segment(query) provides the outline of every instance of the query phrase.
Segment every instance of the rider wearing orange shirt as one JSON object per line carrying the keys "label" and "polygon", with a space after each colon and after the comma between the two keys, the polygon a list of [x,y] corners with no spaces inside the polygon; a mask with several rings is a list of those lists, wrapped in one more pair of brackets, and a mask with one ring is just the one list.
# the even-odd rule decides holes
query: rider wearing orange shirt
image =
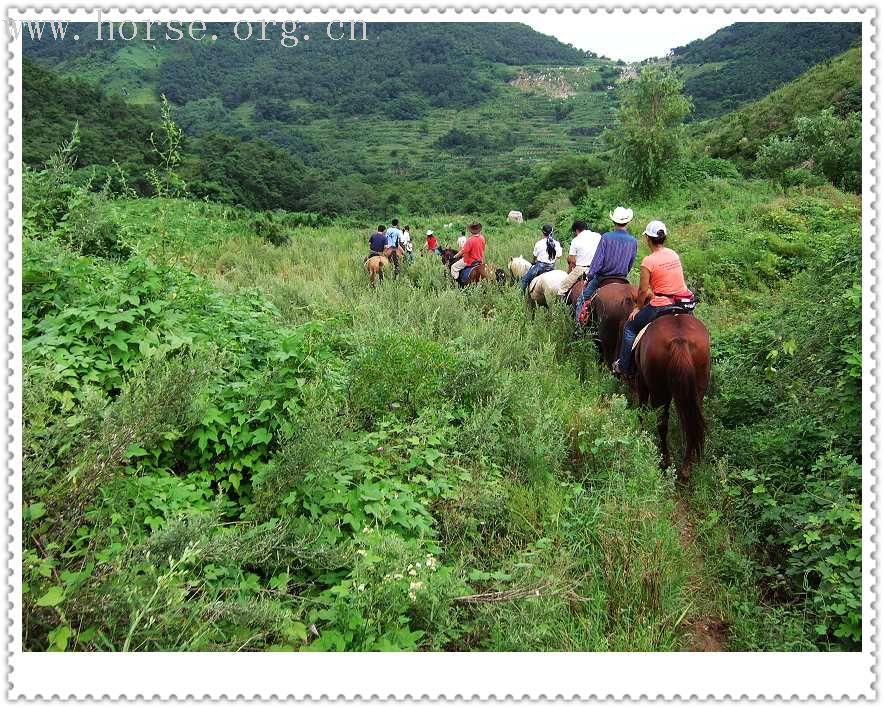
{"label": "rider wearing orange shirt", "polygon": [[629,376],[632,372],[632,345],[639,331],[655,319],[662,309],[681,306],[688,310],[692,310],[695,303],[694,295],[686,286],[681,262],[677,253],[664,245],[668,231],[665,224],[659,221],[651,221],[643,232],[651,253],[643,259],[641,265],[638,304],[633,310],[624,326],[620,356],[613,366],[614,373]]}

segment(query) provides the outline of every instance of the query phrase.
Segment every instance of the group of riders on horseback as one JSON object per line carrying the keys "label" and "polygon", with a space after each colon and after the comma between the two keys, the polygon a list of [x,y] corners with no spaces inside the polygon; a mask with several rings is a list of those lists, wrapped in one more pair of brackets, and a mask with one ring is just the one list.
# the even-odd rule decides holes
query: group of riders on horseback
{"label": "group of riders on horseback", "polygon": [[662,221],[652,220],[642,232],[650,253],[641,260],[639,286],[630,285],[628,277],[638,253],[638,241],[627,229],[634,216],[632,210],[619,206],[610,213],[612,228],[603,235],[590,230],[584,220],[574,221],[565,272],[554,268],[563,251],[549,223],[541,227],[542,237],[535,243],[533,266],[519,256],[509,263],[512,276],[524,269],[519,285],[527,292],[529,302],[542,304],[557,296],[573,307],[578,331],[591,325],[600,353],[615,375],[628,379],[640,402],[658,409],[658,435],[664,465],[669,465],[668,432],[670,403],[674,400],[684,435],[684,456],[678,479],[686,481],[693,461],[701,455],[706,428],[701,404],[710,379],[709,335],[704,325],[693,314],[697,299],[687,285],[679,255],[666,245],[669,230]]}
{"label": "group of riders on horseback", "polygon": [[[638,241],[627,229],[634,216],[631,209],[617,207],[610,215],[612,229],[603,234],[589,230],[585,221],[579,220],[572,225],[572,238],[567,259],[567,273],[558,289],[558,295],[566,303],[573,299],[572,291],[579,290],[576,302],[572,302],[578,327],[589,325],[594,311],[590,306],[601,286],[609,284],[629,284],[628,276],[637,255]],[[643,233],[651,253],[641,261],[639,284],[634,306],[629,313],[623,328],[619,357],[611,363],[615,374],[629,377],[633,374],[632,349],[638,333],[662,313],[690,313],[697,303],[693,294],[686,285],[681,262],[677,253],[664,245],[669,231],[663,222],[655,220],[648,223]],[[562,245],[554,238],[552,225],[546,223],[542,228],[543,237],[534,246],[534,263],[521,278],[520,287],[526,291],[535,278],[555,270],[555,261],[562,256]]]}
{"label": "group of riders on horseback", "polygon": [[[533,264],[518,256],[510,261],[510,271],[532,304],[547,304],[557,296],[572,307],[579,331],[592,325],[599,350],[614,374],[628,379],[642,404],[649,403],[660,411],[658,430],[664,465],[669,463],[667,439],[670,404],[674,399],[684,434],[685,450],[679,477],[684,481],[689,474],[691,462],[701,454],[705,429],[701,403],[710,378],[709,335],[704,325],[692,315],[697,299],[687,286],[679,254],[665,245],[669,232],[663,221],[650,221],[642,233],[650,253],[641,260],[639,286],[632,286],[627,278],[638,253],[638,241],[627,229],[634,216],[632,210],[619,206],[610,213],[612,228],[603,235],[590,230],[584,220],[574,221],[565,272],[554,267],[564,252],[551,224],[541,226],[542,237],[533,246]],[[453,279],[462,286],[484,279],[501,281],[506,274],[483,262],[486,242],[480,223],[472,223],[458,242],[458,249],[441,249],[431,229],[427,231],[426,249],[441,256]],[[398,273],[400,257],[412,253],[410,235],[404,238],[395,219],[390,229],[379,228],[370,240],[370,254],[366,261],[375,284],[372,259],[390,260]]]}

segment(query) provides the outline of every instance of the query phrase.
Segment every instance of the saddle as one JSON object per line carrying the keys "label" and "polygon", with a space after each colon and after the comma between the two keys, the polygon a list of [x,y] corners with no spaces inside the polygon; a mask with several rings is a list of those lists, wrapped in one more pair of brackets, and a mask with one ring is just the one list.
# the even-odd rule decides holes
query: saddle
{"label": "saddle", "polygon": [[688,316],[693,316],[693,306],[687,308],[681,305],[673,305],[666,308],[657,313],[653,320],[643,327],[638,333],[632,345],[632,351],[635,351],[642,337],[648,328],[658,319],[664,316],[673,316],[677,317],[683,315]]}
{"label": "saddle", "polygon": [[630,283],[627,277],[619,276],[612,276],[604,278],[600,281],[599,285],[599,289],[609,284],[624,284],[629,285]]}
{"label": "saddle", "polygon": [[458,281],[460,285],[465,285],[469,282],[469,278],[474,269],[482,265],[482,262],[477,263],[466,267],[459,273]]}

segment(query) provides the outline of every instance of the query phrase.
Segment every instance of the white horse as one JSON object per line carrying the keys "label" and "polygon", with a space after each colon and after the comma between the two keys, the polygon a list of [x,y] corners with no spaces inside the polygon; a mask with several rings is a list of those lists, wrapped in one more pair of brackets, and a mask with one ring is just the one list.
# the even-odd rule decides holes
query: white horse
{"label": "white horse", "polygon": [[551,307],[558,299],[558,291],[568,274],[563,270],[552,270],[541,274],[534,278],[528,288],[527,299],[532,316],[536,306]]}
{"label": "white horse", "polygon": [[520,255],[510,259],[509,270],[510,274],[514,279],[519,280],[525,275],[531,266],[531,263]]}

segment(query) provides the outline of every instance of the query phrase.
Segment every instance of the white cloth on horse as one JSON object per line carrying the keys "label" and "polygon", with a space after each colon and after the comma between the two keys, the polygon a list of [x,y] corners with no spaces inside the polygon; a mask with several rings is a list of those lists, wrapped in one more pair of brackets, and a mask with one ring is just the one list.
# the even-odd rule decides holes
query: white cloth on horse
{"label": "white cloth on horse", "polygon": [[533,279],[529,287],[529,296],[535,304],[550,306],[556,301],[559,289],[567,274],[562,270],[552,270],[539,275]]}
{"label": "white cloth on horse", "polygon": [[556,259],[560,258],[562,254],[562,245],[556,240],[554,240],[555,253],[554,258],[550,258],[547,251],[546,243],[547,243],[545,238],[544,238],[537,241],[533,250],[533,254],[536,261],[541,263],[554,264]]}

